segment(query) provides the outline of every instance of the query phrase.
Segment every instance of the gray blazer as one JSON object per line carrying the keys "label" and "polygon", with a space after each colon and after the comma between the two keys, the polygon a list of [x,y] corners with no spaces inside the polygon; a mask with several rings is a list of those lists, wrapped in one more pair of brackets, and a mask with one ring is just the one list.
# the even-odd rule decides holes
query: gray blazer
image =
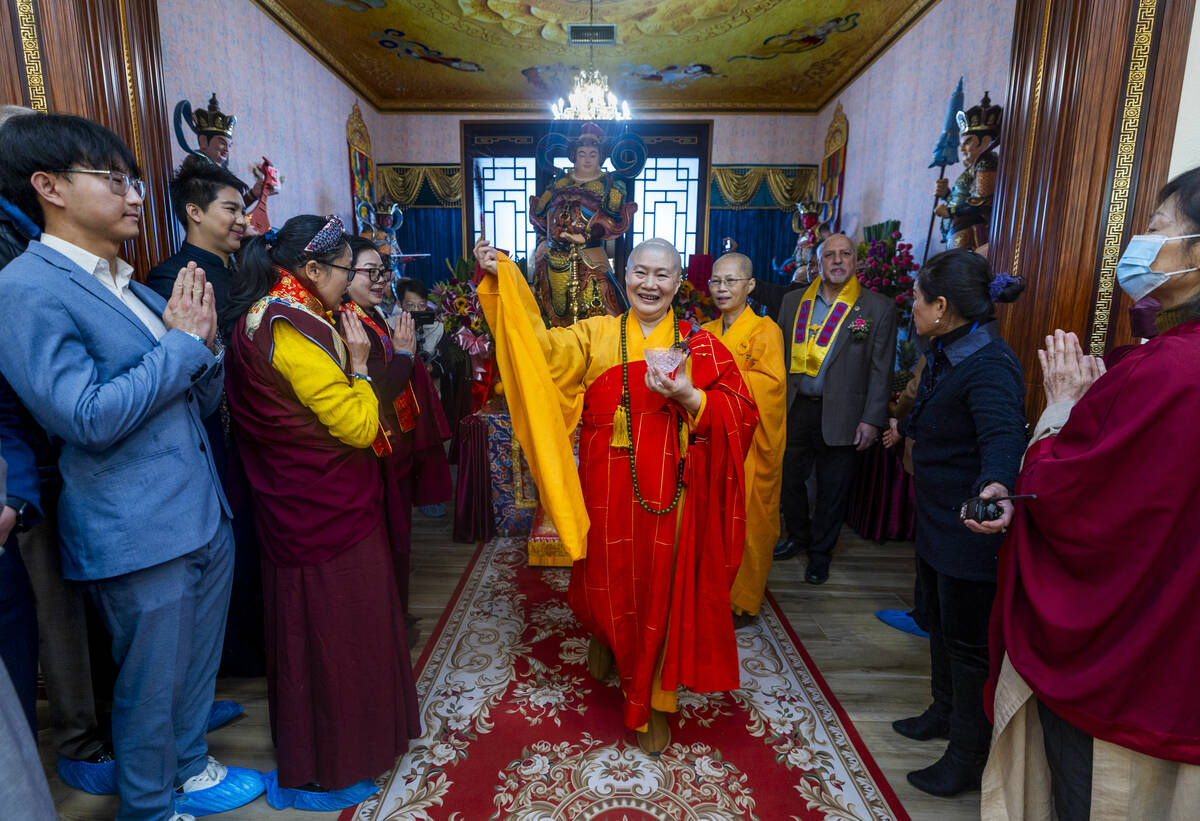
{"label": "gray blazer", "polygon": [[[0,350],[0,371],[47,433],[63,442],[59,462],[64,484],[58,511],[64,576],[77,580],[106,578],[157,565],[190,552],[211,541],[224,515],[230,515],[202,422],[219,405],[223,384],[223,366],[203,344],[179,330],[169,330],[159,341],[126,306],[90,274],[58,252],[37,241],[0,272],[0,305],[4,306],[6,328]],[[133,292],[155,312],[164,311],[166,302],[149,288],[133,282]]]}
{"label": "gray blazer", "polygon": [[[897,330],[895,305],[886,297],[864,289],[842,325],[827,356],[822,402],[822,435],[828,446],[853,445],[858,423],[865,422],[881,428],[886,426],[888,418],[887,406],[896,353]],[[778,318],[784,337],[784,366],[790,366],[794,324],[805,291],[797,289],[784,296]],[[856,340],[848,330],[849,323],[860,317],[868,319],[870,326],[866,340]],[[789,373],[787,381],[787,406],[789,410],[798,392],[800,376]]]}

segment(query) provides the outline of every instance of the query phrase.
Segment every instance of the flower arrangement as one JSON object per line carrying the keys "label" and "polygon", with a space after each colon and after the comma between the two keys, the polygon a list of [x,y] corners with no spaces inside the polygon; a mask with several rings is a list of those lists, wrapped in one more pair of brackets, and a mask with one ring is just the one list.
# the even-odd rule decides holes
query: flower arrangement
{"label": "flower arrangement", "polygon": [[486,354],[491,350],[493,338],[484,317],[477,293],[469,282],[454,279],[437,282],[429,294],[437,317],[442,324],[447,336],[466,352],[472,354]]}
{"label": "flower arrangement", "polygon": [[902,235],[898,229],[881,239],[875,239],[860,244],[857,276],[863,288],[888,296],[894,300],[898,314],[899,327],[906,327],[912,312],[914,275],[919,268],[912,255],[912,244],[900,242]]}
{"label": "flower arrangement", "polygon": [[860,341],[867,339],[869,335],[871,322],[868,318],[859,317],[850,322],[848,328],[854,339]]}
{"label": "flower arrangement", "polygon": [[672,305],[678,319],[700,324],[713,320],[719,316],[719,312],[710,296],[694,286],[690,281],[684,279]]}

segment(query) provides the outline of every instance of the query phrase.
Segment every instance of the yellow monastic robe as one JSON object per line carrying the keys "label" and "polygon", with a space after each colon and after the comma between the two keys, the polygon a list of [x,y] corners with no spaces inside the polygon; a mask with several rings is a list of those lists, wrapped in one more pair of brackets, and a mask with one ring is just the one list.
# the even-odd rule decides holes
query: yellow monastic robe
{"label": "yellow monastic robe", "polygon": [[756,615],[760,607],[780,530],[779,510],[782,476],[782,463],[786,439],[786,374],[782,333],[777,323],[767,317],[760,317],[747,308],[741,313],[728,330],[724,330],[721,318],[701,326],[721,340],[733,355],[758,409],[759,421],[745,464],[747,528],[741,566],[731,591],[731,603],[734,613]]}

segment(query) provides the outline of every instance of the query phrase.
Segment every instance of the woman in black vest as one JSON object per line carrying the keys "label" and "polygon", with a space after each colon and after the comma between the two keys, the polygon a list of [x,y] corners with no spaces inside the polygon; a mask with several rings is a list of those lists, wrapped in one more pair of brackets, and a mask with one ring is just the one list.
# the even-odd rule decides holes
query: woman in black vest
{"label": "woman in black vest", "polygon": [[1015,481],[1025,447],[1024,378],[1018,358],[998,334],[993,303],[1013,301],[1023,288],[1023,283],[1003,274],[993,276],[984,257],[961,248],[934,255],[919,273],[914,290],[914,322],[917,333],[928,340],[925,367],[912,411],[900,431],[914,441],[913,462],[917,514],[915,618],[930,634],[933,703],[922,715],[894,722],[896,732],[915,739],[949,738],[949,747],[935,764],[908,774],[908,780],[922,791],[947,796],[978,787],[988,753],[990,726],[983,707],[983,691],[989,668],[987,645],[990,610],[996,589],[997,558],[1003,536],[973,532],[959,516],[964,502],[978,496],[1007,496]]}

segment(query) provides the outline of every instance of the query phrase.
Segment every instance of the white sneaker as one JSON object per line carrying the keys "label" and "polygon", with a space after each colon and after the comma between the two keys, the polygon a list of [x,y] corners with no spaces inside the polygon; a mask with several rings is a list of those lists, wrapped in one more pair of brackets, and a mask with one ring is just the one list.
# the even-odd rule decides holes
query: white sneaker
{"label": "white sneaker", "polygon": [[[216,760],[213,756],[208,755],[205,769],[200,773],[186,780],[179,790],[184,793],[205,789],[215,786],[225,779],[227,772],[227,767]],[[185,816],[184,821],[193,817]]]}
{"label": "white sneaker", "polygon": [[187,814],[183,814],[175,813],[168,821],[196,821],[195,816]]}

